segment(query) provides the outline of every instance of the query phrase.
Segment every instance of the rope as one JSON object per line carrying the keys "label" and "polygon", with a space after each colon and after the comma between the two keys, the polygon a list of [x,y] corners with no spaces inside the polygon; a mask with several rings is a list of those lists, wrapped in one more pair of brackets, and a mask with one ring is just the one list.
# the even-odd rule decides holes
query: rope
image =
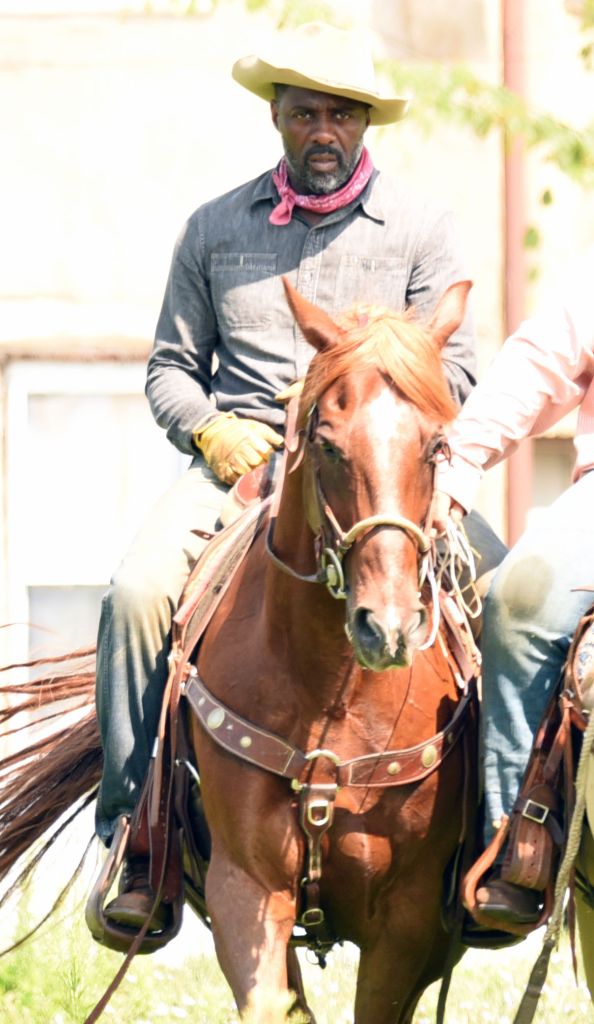
{"label": "rope", "polygon": [[427,650],[434,645],[439,629],[441,615],[440,611],[439,596],[439,589],[433,569],[429,568],[427,571],[427,578],[429,582],[431,591],[432,613],[432,628],[428,639],[417,649],[421,651]]}
{"label": "rope", "polygon": [[556,880],[553,910],[544,936],[542,949],[533,967],[528,983],[513,1024],[531,1024],[546,979],[551,953],[558,943],[562,924],[565,894],[569,885],[571,873],[580,848],[586,805],[586,788],[588,759],[594,747],[594,715],[592,715],[584,735],[576,779],[576,800],[568,834],[565,850]]}
{"label": "rope", "polygon": [[[441,586],[442,576],[447,572],[452,593],[459,607],[467,617],[473,619],[478,618],[482,610],[482,603],[475,584],[477,577],[476,565],[474,555],[462,526],[456,524],[451,518],[447,522],[445,540],[445,549],[439,558],[438,578]],[[465,585],[463,592],[460,581],[460,576],[466,567],[470,581]],[[471,603],[467,602],[464,596],[465,591],[471,593]]]}

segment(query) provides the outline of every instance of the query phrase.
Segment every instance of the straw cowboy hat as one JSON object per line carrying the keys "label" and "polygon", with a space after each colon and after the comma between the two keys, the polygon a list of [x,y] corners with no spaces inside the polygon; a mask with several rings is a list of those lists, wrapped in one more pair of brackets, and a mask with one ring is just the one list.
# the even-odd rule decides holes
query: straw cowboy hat
{"label": "straw cowboy hat", "polygon": [[370,51],[365,45],[360,31],[338,29],[322,22],[304,24],[292,34],[279,34],[266,53],[247,56],[236,61],[232,70],[233,78],[251,92],[268,101],[274,99],[274,84],[282,84],[334,94],[362,102],[370,106],[370,124],[375,125],[388,124],[399,120],[405,116],[408,106],[408,97],[382,94],[378,91],[374,67]]}

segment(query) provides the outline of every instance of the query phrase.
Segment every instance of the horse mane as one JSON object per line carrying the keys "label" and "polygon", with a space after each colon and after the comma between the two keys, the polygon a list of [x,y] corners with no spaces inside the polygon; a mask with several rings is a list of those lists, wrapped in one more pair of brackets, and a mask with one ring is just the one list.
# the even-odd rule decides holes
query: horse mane
{"label": "horse mane", "polygon": [[341,331],[338,344],[318,352],[312,361],[304,384],[301,408],[303,417],[323,392],[339,378],[355,371],[373,367],[378,369],[398,390],[401,395],[424,414],[442,424],[449,422],[456,415],[457,407],[450,394],[439,349],[428,332],[407,312],[399,314],[383,306],[359,303],[335,320]]}

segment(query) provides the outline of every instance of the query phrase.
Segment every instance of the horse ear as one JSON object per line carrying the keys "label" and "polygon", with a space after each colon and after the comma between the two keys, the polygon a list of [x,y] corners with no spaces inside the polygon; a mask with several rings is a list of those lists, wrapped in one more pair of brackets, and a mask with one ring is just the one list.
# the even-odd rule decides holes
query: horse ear
{"label": "horse ear", "polygon": [[287,277],[283,275],[282,279],[288,303],[297,323],[308,342],[320,352],[335,346],[343,333],[337,324],[324,311],[307,300],[293,287]]}
{"label": "horse ear", "polygon": [[428,325],[429,332],[437,345],[442,348],[449,338],[459,327],[464,319],[468,295],[473,283],[469,280],[462,280],[449,286],[441,297]]}

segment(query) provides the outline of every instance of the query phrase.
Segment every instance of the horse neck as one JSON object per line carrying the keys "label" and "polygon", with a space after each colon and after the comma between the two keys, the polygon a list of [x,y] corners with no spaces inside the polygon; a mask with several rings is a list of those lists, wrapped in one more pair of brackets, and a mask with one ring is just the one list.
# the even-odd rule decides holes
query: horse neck
{"label": "horse neck", "polygon": [[270,531],[274,551],[280,560],[296,572],[304,576],[315,575],[317,570],[315,552],[315,538],[304,513],[303,502],[303,465],[289,456],[288,461],[277,502],[273,505],[272,519]]}
{"label": "horse neck", "polygon": [[[282,636],[291,651],[292,661],[304,680],[315,677],[314,667],[317,667],[318,685],[324,685],[325,680],[319,680],[320,651],[324,651],[324,661],[336,670],[330,673],[327,684],[331,687],[343,679],[348,667],[353,664],[353,651],[344,631],[345,617],[345,602],[332,598],[323,583],[301,581],[270,559],[268,563],[264,598],[270,631]],[[303,470],[300,466],[285,477],[277,514],[272,525],[270,540],[276,557],[295,573],[307,577],[315,576],[317,569],[314,535],[306,520],[303,508]]]}

